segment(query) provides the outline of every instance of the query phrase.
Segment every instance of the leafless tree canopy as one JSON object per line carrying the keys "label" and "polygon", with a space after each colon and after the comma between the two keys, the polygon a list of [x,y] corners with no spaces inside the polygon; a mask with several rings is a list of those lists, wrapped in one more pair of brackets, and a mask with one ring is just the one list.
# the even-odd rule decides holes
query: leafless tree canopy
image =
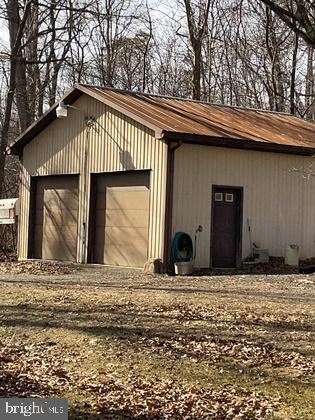
{"label": "leafless tree canopy", "polygon": [[5,160],[6,147],[22,131],[45,111],[68,88],[77,82],[94,84],[175,96],[180,96],[220,103],[288,112],[310,120],[314,120],[314,82],[315,8],[312,0],[176,0],[172,2],[152,0],[142,1],[136,0],[0,0],[0,175],[0,188],[2,196],[17,195],[18,163],[12,158]]}
{"label": "leafless tree canopy", "polygon": [[315,47],[315,5],[313,0],[276,0],[278,1],[270,0],[259,0],[263,3],[273,12],[290,28],[305,40],[305,42],[311,46]]}

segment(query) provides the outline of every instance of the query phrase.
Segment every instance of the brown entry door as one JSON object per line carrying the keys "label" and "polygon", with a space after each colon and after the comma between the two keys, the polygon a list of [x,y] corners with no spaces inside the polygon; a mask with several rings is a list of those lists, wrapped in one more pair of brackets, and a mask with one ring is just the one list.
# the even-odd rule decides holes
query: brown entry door
{"label": "brown entry door", "polygon": [[232,268],[237,266],[241,259],[241,226],[242,190],[235,188],[230,188],[214,187],[212,197],[212,224],[211,247],[211,252],[212,266],[220,268]]}

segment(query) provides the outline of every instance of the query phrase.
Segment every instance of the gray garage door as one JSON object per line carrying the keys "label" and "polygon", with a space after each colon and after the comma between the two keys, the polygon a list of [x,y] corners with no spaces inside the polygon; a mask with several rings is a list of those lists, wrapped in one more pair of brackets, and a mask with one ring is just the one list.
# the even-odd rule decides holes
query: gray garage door
{"label": "gray garage door", "polygon": [[96,176],[96,199],[95,222],[94,260],[98,263],[121,266],[142,267],[147,260],[148,238],[149,204],[149,171],[137,171],[133,172],[108,174],[100,174]]}
{"label": "gray garage door", "polygon": [[36,185],[35,206],[34,235],[33,253],[35,258],[68,261],[76,261],[77,247],[77,240],[78,198],[78,176],[58,176],[42,177],[38,178]]}

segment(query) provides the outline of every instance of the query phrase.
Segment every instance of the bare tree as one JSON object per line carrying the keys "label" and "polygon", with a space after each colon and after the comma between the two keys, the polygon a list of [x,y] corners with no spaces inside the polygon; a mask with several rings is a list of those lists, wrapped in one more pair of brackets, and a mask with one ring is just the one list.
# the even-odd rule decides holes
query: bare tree
{"label": "bare tree", "polygon": [[305,87],[305,115],[308,120],[314,120],[315,108],[314,104],[315,100],[315,94],[314,90],[315,86],[314,73],[314,49],[311,45],[307,49],[307,69]]}
{"label": "bare tree", "polygon": [[5,102],[5,106],[3,122],[1,130],[0,145],[0,180],[1,196],[3,193],[5,158],[6,149],[8,144],[8,139],[13,102],[16,86],[17,85],[16,81],[21,53],[22,40],[26,24],[31,8],[31,0],[26,1],[20,18],[18,0],[8,0],[6,7],[10,38],[10,63],[9,86]]}
{"label": "bare tree", "polygon": [[24,129],[50,106],[64,90],[77,82],[83,82],[178,96],[190,97],[223,103],[284,111],[314,119],[314,53],[313,49],[314,15],[314,4],[309,0],[219,0],[179,0],[182,9],[174,11],[172,17],[167,17],[160,11],[153,11],[150,1],[145,6],[138,0],[48,0],[44,2],[37,0],[8,0],[0,6],[0,17],[8,22],[10,45],[6,50],[0,40],[0,64],[3,70],[0,79],[0,120],[1,136],[0,181],[3,182],[4,153],[10,132],[14,129],[16,133]]}
{"label": "bare tree", "polygon": [[193,99],[200,100],[201,96],[201,79],[202,57],[202,47],[208,27],[208,20],[210,8],[213,0],[183,0],[185,8],[190,41],[194,56],[193,63],[193,91],[192,93]]}
{"label": "bare tree", "polygon": [[291,29],[304,39],[307,44],[311,46],[315,46],[315,5],[313,0],[286,0],[282,1],[274,0],[259,0],[267,6]]}
{"label": "bare tree", "polygon": [[279,52],[280,47],[283,42],[283,35],[278,37],[276,27],[277,23],[269,7],[266,7],[265,37],[266,48],[271,65],[271,71],[272,89],[274,108],[277,111],[285,111],[285,93],[283,69],[281,65],[280,50]]}

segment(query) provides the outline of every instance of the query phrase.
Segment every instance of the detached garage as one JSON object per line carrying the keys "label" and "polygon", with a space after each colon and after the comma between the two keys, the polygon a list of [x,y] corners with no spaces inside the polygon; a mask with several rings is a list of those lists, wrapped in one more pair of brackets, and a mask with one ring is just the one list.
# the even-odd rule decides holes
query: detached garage
{"label": "detached garage", "polygon": [[[21,163],[21,183],[20,187],[21,209],[18,252],[20,259],[36,258],[137,267],[141,267],[150,259],[161,259],[166,268],[170,266],[172,240],[176,232],[186,232],[193,239],[198,231],[195,263],[200,267],[236,267],[251,253],[252,241],[268,249],[271,256],[283,256],[287,244],[299,244],[301,258],[315,257],[315,178],[302,176],[313,171],[313,156],[315,152],[315,125],[290,115],[233,107],[85,85],[77,85],[18,138],[11,148],[11,153],[19,155]],[[250,239],[248,225],[252,229]]]}

